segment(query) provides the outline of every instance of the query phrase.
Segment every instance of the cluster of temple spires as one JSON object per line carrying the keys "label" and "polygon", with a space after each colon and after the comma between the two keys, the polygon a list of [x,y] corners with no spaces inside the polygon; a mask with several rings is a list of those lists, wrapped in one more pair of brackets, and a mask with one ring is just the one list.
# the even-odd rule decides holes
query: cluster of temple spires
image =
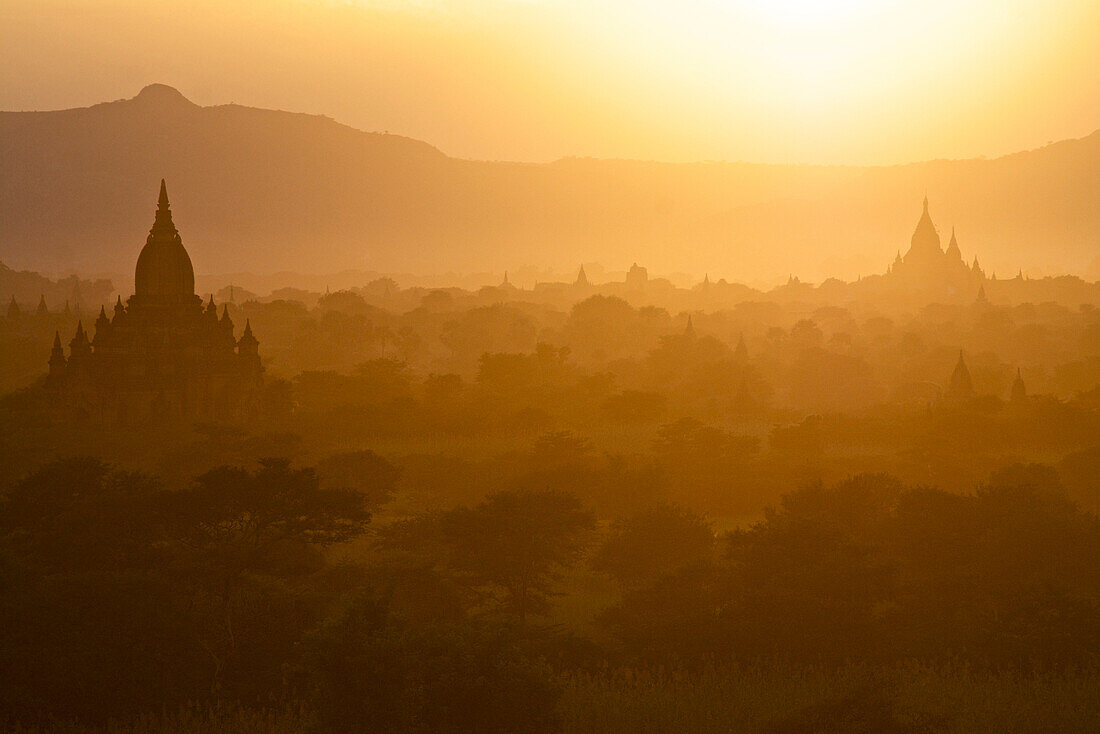
{"label": "cluster of temple spires", "polygon": [[[55,375],[67,367],[75,367],[89,362],[94,351],[108,350],[116,345],[118,332],[128,326],[128,313],[119,296],[114,307],[112,316],[108,317],[103,306],[94,324],[94,334],[90,339],[79,319],[74,336],[69,343],[69,356],[66,360],[59,331],[55,331],[55,337],[49,361],[50,374]],[[201,317],[206,345],[213,348],[236,349],[239,356],[249,358],[258,356],[258,342],[247,319],[243,333],[238,341],[234,336],[234,325],[228,313],[228,305],[224,304],[219,318],[212,293]]]}
{"label": "cluster of temple spires", "polygon": [[165,184],[162,180],[154,224],[139,255],[135,271],[135,293],[125,302],[118,296],[111,316],[102,306],[92,329],[86,330],[80,319],[66,355],[59,332],[55,332],[46,386],[51,396],[51,412],[58,420],[91,419],[106,423],[174,419],[220,420],[254,414],[263,369],[258,351],[259,344],[248,321],[240,338],[236,339],[227,304],[219,312],[212,295],[206,305],[194,291],[194,273],[190,258],[173,223]]}
{"label": "cluster of temple spires", "polygon": [[[9,302],[6,314],[8,319],[18,319],[24,314],[14,295]],[[45,316],[51,313],[47,305],[44,294],[41,294],[39,302],[34,312],[35,316]],[[73,312],[70,306],[70,302],[66,300],[64,308],[61,313],[65,315],[69,315]],[[77,313],[80,314],[80,308],[78,304]]]}
{"label": "cluster of temple spires", "polygon": [[[135,351],[126,334],[136,329],[142,333],[143,350],[156,347],[149,339],[159,328],[148,322],[146,317],[132,315],[137,301],[146,312],[168,305],[172,308],[196,309],[197,323],[185,317],[176,323],[190,338],[186,344],[172,344],[172,332],[164,334],[167,349],[197,350],[208,359],[218,354],[236,356],[259,373],[258,343],[248,321],[239,341],[234,338],[234,325],[224,304],[220,318],[212,294],[204,309],[194,293],[194,275],[190,260],[172,220],[165,183],[162,179],[154,224],[138,261],[135,282],[137,294],[128,309],[118,296],[112,317],[108,317],[104,306],[95,322],[95,334],[90,338],[79,320],[66,359],[59,331],[55,333],[49,364],[51,379],[82,372],[93,363],[93,354],[101,357]],[[963,262],[954,230],[947,250],[941,250],[939,237],[929,215],[928,200],[925,196],[922,215],[913,234],[911,246],[905,257],[898,256],[888,273],[957,267],[981,282],[985,276],[976,259],[969,269]],[[968,399],[974,395],[970,374],[960,351],[959,360],[943,393],[950,400]],[[645,285],[648,273],[635,263],[626,277],[627,285]],[[1010,392],[1013,402],[1027,396],[1019,370]],[[588,280],[582,264],[574,286],[588,286]],[[13,296],[8,312],[8,317],[18,317],[21,311]],[[735,353],[744,362],[747,354],[742,336]],[[43,295],[36,310],[39,315],[49,313]],[[695,336],[694,328],[689,315],[685,336]],[[985,302],[984,286],[979,287],[978,301]],[[194,306],[186,305],[191,298]]]}
{"label": "cluster of temple spires", "polygon": [[[965,265],[953,225],[947,250],[941,250],[939,237],[930,216],[928,199],[926,195],[923,200],[923,210],[912,237],[910,251],[903,258],[900,249],[897,253],[895,259],[887,272],[891,272],[907,262],[943,256],[947,262],[956,263]],[[975,255],[969,269],[971,274],[983,279],[985,275]]]}
{"label": "cluster of temple spires", "polygon": [[[958,403],[977,397],[969,368],[965,362],[963,350],[960,350],[956,364],[942,391],[942,398],[949,402]],[[1023,403],[1028,395],[1019,366],[1008,394],[1010,401],[1015,404]],[[749,358],[743,333],[740,333],[734,352],[734,362],[739,365],[748,364]],[[693,341],[697,336],[692,317],[689,313],[683,336]],[[748,400],[748,381],[743,379],[740,388],[740,400]]]}
{"label": "cluster of temple spires", "polygon": [[[958,360],[944,392],[944,398],[950,401],[956,401],[966,400],[975,397],[975,393],[970,372],[964,360],[963,353],[960,349]],[[1026,387],[1019,368],[1017,368],[1016,376],[1011,386],[1009,398],[1012,403],[1022,403],[1027,397]]]}

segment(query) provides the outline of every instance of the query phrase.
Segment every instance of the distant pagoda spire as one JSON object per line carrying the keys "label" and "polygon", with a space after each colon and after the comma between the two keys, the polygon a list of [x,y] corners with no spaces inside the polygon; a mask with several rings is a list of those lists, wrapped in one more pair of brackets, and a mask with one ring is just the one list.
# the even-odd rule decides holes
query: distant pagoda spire
{"label": "distant pagoda spire", "polygon": [[228,304],[223,304],[223,308],[221,317],[219,321],[219,327],[232,338],[233,328],[233,323],[228,313]]}
{"label": "distant pagoda spire", "polygon": [[39,303],[36,311],[37,315],[45,315],[49,313],[47,305],[43,294],[41,294]]}
{"label": "distant pagoda spire", "polygon": [[1010,399],[1013,403],[1019,403],[1025,400],[1027,396],[1026,388],[1023,380],[1022,379],[1020,368],[1018,368],[1016,376],[1011,388]]}
{"label": "distant pagoda spire", "polygon": [[583,264],[581,264],[576,278],[574,284],[576,286],[585,286],[589,285],[589,283]]}
{"label": "distant pagoda spire", "polygon": [[66,362],[59,332],[55,330],[55,337],[49,360],[49,376],[56,377],[64,368]]}
{"label": "distant pagoda spire", "polygon": [[15,319],[19,318],[21,314],[21,310],[16,300],[14,295],[12,295],[7,311],[7,317],[11,319]]}
{"label": "distant pagoda spire", "polygon": [[951,236],[948,247],[946,251],[946,254],[950,259],[962,262],[961,251],[958,244],[955,233],[955,228],[952,226]]}
{"label": "distant pagoda spire", "polygon": [[931,258],[936,258],[943,254],[940,243],[940,238],[930,216],[928,199],[927,194],[923,200],[923,207],[922,212],[911,238],[911,246],[904,259],[906,262],[917,261],[927,261]]}
{"label": "distant pagoda spire", "polygon": [[695,337],[695,329],[694,329],[692,316],[690,313],[688,316],[687,324],[684,331],[684,335],[690,337]]}
{"label": "distant pagoda spire", "polygon": [[986,294],[983,283],[983,285],[980,285],[978,293],[976,299],[976,303],[981,304],[987,304],[988,300]]}
{"label": "distant pagoda spire", "polygon": [[258,353],[258,341],[253,334],[251,329],[250,320],[246,319],[246,324],[241,337],[237,342],[238,361],[249,380],[260,381],[263,370],[262,364]]}
{"label": "distant pagoda spire", "polygon": [[170,239],[179,234],[178,233],[172,220],[172,216],[169,199],[167,192],[165,179],[161,178],[157,209],[155,215],[154,224],[150,234],[152,236],[154,232],[158,234],[164,233],[169,235]]}
{"label": "distant pagoda spire", "polygon": [[246,351],[243,353],[254,353],[256,348],[258,345],[258,341],[254,336],[250,324],[250,320],[246,318],[246,325],[237,346]]}
{"label": "distant pagoda spire", "polygon": [[105,308],[102,304],[100,312],[95,322],[95,333],[92,341],[98,346],[102,344],[110,327],[110,321],[105,313]]}
{"label": "distant pagoda spire", "polygon": [[739,364],[748,363],[749,357],[743,334],[743,331],[739,335],[738,342],[734,351],[734,361]]}
{"label": "distant pagoda spire", "polygon": [[81,364],[86,362],[90,359],[92,351],[90,342],[82,325],[82,321],[78,320],[77,328],[74,337],[70,342],[70,363],[76,363]]}
{"label": "distant pagoda spire", "polygon": [[967,399],[973,396],[973,386],[970,372],[965,362],[963,354],[963,350],[960,350],[958,360],[950,379],[946,393],[946,397],[950,400],[958,401]]}

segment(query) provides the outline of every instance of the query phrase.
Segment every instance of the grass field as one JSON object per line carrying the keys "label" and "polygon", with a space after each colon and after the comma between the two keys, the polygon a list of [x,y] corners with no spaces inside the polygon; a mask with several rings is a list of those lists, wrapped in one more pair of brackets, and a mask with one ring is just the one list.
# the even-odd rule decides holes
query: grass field
{"label": "grass field", "polygon": [[[975,733],[1100,732],[1100,673],[1040,674],[977,673],[962,666],[911,665],[887,668],[852,666],[837,670],[760,668],[682,673],[647,669],[565,675],[559,708],[561,731],[591,734],[639,734],[663,732],[778,734],[813,733],[830,734]],[[169,716],[149,716],[133,722],[94,729],[59,723],[40,729],[13,729],[18,734],[57,732],[61,734],[283,734],[314,730],[308,713],[296,706],[274,711],[191,709]]]}
{"label": "grass field", "polygon": [[857,666],[831,671],[808,669],[749,669],[738,671],[712,671],[691,675],[648,671],[572,677],[567,682],[560,707],[564,731],[584,732],[874,732],[1100,732],[1100,674],[1026,676],[972,672],[963,667],[914,665],[888,669]]}

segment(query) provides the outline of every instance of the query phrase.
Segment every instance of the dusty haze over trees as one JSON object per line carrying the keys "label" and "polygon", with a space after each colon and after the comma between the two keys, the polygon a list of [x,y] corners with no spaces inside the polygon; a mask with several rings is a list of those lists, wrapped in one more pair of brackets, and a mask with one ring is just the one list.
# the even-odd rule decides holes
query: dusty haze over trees
{"label": "dusty haze over trees", "polygon": [[[983,0],[774,0],[751,2],[433,0],[47,1],[7,0],[0,10],[0,99],[91,102],[108,90],[167,78],[205,104],[228,89],[255,103],[333,113],[339,119],[231,104],[200,105],[164,83],[84,109],[0,112],[0,730],[18,732],[440,733],[930,734],[1100,732],[1100,135],[1094,113],[1100,6],[1083,0],[1036,3]],[[568,139],[614,151],[752,150],[751,160],[908,160],[910,151],[1007,151],[1043,141],[1050,129],[1066,140],[1006,156],[871,167],[572,158],[540,163],[465,159],[442,151],[546,149]],[[340,124],[405,119],[414,138]]]}

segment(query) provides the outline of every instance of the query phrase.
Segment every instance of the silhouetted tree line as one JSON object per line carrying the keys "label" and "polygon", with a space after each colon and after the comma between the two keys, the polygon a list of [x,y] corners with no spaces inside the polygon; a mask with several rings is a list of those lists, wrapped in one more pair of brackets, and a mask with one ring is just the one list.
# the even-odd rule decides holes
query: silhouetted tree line
{"label": "silhouetted tree line", "polygon": [[[1054,304],[938,306],[888,315],[860,306],[748,302],[705,314],[599,295],[568,306],[501,296],[500,289],[416,291],[381,282],[356,291],[230,306],[232,317],[263,334],[267,374],[258,418],[251,423],[117,426],[53,422],[35,386],[0,397],[0,709],[5,723],[97,722],[202,705],[300,709],[324,731],[542,731],[558,727],[564,679],[615,680],[613,671],[802,670],[952,661],[977,671],[1095,671],[1100,643],[1100,444],[1100,311]],[[0,321],[0,388],[25,383],[35,345],[74,327],[75,314],[24,314]],[[941,392],[962,346],[976,395],[948,402]],[[889,700],[867,696],[870,714],[892,722]],[[1018,365],[1028,388],[1022,397],[1009,392]],[[794,731],[806,723],[795,713],[773,730]]]}
{"label": "silhouetted tree line", "polygon": [[[448,508],[395,515],[399,469],[370,451],[344,452],[311,469],[273,458],[248,468],[218,467],[173,490],[154,478],[87,458],[59,460],[32,472],[5,491],[0,512],[2,560],[0,702],[7,723],[96,722],[205,702],[270,708],[296,702],[326,731],[543,731],[555,728],[563,673],[623,666],[825,665],[962,660],[977,668],[1024,670],[1095,669],[1100,651],[1100,520],[1070,501],[1057,470],[1041,465],[1012,465],[994,473],[971,494],[954,494],[873,473],[790,491],[749,528],[719,533],[704,515],[664,502],[643,502],[603,522],[581,497],[558,489],[557,472],[591,449],[573,435],[552,433],[536,441],[531,457],[542,478]],[[756,447],[690,423],[672,425],[662,435],[661,451],[755,451]],[[596,611],[592,626],[562,624],[554,610],[572,597]],[[574,585],[578,572],[607,582],[601,602]]]}

